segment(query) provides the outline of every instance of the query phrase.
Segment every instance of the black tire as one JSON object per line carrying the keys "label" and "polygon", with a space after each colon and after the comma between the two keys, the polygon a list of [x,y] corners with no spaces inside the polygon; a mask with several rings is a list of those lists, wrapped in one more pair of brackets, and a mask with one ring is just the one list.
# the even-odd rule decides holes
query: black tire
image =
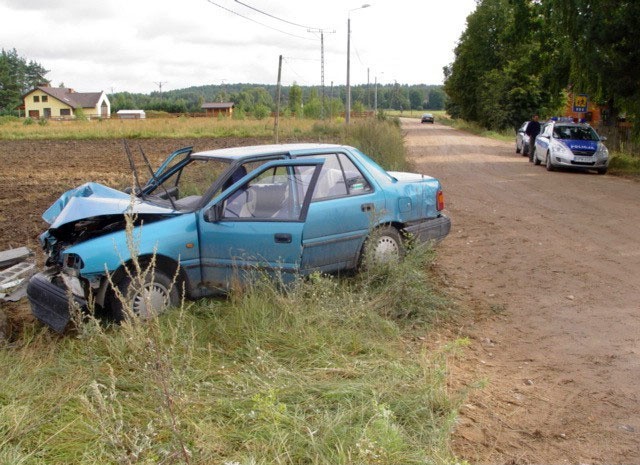
{"label": "black tire", "polygon": [[533,161],[534,165],[540,165],[541,163],[541,162],[537,156],[534,149],[531,156],[532,160],[530,161]]}
{"label": "black tire", "polygon": [[391,226],[383,226],[373,231],[366,240],[360,258],[360,265],[365,267],[371,265],[394,263],[402,259],[405,253],[405,248],[400,234],[398,230]]}
{"label": "black tire", "polygon": [[516,153],[519,154],[521,153],[521,149],[519,148],[518,147],[517,142],[516,144]]}
{"label": "black tire", "polygon": [[[180,298],[177,285],[174,285],[173,280],[162,270],[156,269],[153,273],[149,272],[145,277],[144,283],[141,290],[135,287],[140,284],[135,282],[137,279],[125,276],[117,285],[119,291],[128,303],[126,307],[124,303],[112,291],[110,298],[110,317],[113,321],[120,322],[125,320],[129,311],[133,311],[133,313],[141,318],[146,319],[162,313],[168,308],[179,304]],[[145,296],[142,291],[146,291],[150,293]],[[151,305],[151,309],[147,308],[148,303]]]}
{"label": "black tire", "polygon": [[597,170],[597,174],[599,175],[603,175],[607,173],[608,169],[607,167],[603,168],[598,168]]}
{"label": "black tire", "polygon": [[551,162],[551,155],[548,151],[547,153],[545,166],[547,171],[555,171],[555,168]]}

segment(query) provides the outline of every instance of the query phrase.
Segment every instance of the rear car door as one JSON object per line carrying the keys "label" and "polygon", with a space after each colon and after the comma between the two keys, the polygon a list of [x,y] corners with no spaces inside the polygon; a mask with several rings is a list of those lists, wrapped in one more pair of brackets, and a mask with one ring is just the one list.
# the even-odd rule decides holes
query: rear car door
{"label": "rear car door", "polygon": [[384,195],[358,166],[344,153],[333,153],[321,155],[312,155],[325,160],[310,204],[303,235],[303,244],[302,271],[306,273],[317,270],[326,272],[355,267],[364,241],[386,206]]}
{"label": "rear car door", "polygon": [[247,274],[257,271],[275,272],[282,273],[285,280],[299,271],[302,252],[302,237],[312,192],[324,161],[320,159],[280,160],[266,163],[244,177],[219,195],[200,213],[199,224],[201,264],[204,286],[214,289],[228,289],[237,278],[241,281],[248,279]]}

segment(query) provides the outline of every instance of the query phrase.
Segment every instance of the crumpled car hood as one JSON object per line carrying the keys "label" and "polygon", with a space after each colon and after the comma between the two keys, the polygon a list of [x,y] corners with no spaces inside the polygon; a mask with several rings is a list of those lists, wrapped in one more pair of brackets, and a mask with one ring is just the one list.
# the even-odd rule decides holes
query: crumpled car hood
{"label": "crumpled car hood", "polygon": [[156,214],[163,215],[177,213],[172,209],[154,205],[136,198],[132,203],[130,194],[107,187],[98,183],[89,182],[66,192],[43,213],[42,218],[49,224],[51,229],[56,229],[63,225],[87,218],[121,214]]}

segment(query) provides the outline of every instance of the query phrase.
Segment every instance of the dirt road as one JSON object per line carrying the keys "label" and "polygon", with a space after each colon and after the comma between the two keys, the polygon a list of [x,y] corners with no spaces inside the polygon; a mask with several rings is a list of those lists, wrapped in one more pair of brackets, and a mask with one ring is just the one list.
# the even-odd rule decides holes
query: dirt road
{"label": "dirt road", "polygon": [[447,210],[453,221],[451,234],[439,247],[438,266],[451,291],[473,308],[456,335],[469,337],[472,342],[463,360],[454,368],[456,377],[471,383],[486,380],[483,388],[473,390],[463,408],[454,436],[454,447],[459,456],[475,463],[640,463],[640,183],[610,176],[569,172],[549,172],[515,153],[514,144],[478,137],[437,124],[428,126],[409,119],[403,121],[410,154],[420,171],[438,177],[444,185]]}

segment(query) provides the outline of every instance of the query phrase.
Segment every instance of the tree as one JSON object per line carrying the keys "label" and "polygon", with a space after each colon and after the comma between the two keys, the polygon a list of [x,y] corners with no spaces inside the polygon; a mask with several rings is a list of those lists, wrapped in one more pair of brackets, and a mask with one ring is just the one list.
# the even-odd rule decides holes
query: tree
{"label": "tree", "polygon": [[48,72],[41,65],[34,61],[27,62],[24,58],[20,57],[15,49],[9,51],[1,50],[0,57],[0,113],[11,113],[15,108],[21,104],[21,96],[28,91],[37,86],[50,83],[44,77]]}
{"label": "tree", "polygon": [[530,0],[480,0],[476,9],[467,19],[467,26],[455,50],[455,61],[445,69],[445,91],[449,98],[447,108],[453,116],[476,122],[489,129],[516,127],[533,113],[550,106],[554,100],[553,94],[540,86],[543,70],[541,64],[547,60],[547,48],[542,47],[543,30],[540,17],[543,0],[534,2]]}
{"label": "tree", "polygon": [[435,87],[430,89],[428,95],[428,99],[424,109],[435,110],[443,110],[445,107],[445,103],[446,95],[444,91],[441,87]]}
{"label": "tree", "polygon": [[403,87],[399,83],[395,82],[391,91],[389,103],[389,107],[396,110],[406,110],[410,109],[411,105],[409,99],[404,91]]}
{"label": "tree", "polygon": [[410,109],[422,109],[425,99],[424,93],[419,89],[413,89],[409,91]]}
{"label": "tree", "polygon": [[318,119],[322,118],[322,103],[315,88],[311,88],[306,102],[304,105],[303,111],[305,118]]}
{"label": "tree", "polygon": [[290,89],[289,94],[289,103],[288,107],[292,114],[296,116],[300,115],[302,108],[302,89],[294,82]]}

